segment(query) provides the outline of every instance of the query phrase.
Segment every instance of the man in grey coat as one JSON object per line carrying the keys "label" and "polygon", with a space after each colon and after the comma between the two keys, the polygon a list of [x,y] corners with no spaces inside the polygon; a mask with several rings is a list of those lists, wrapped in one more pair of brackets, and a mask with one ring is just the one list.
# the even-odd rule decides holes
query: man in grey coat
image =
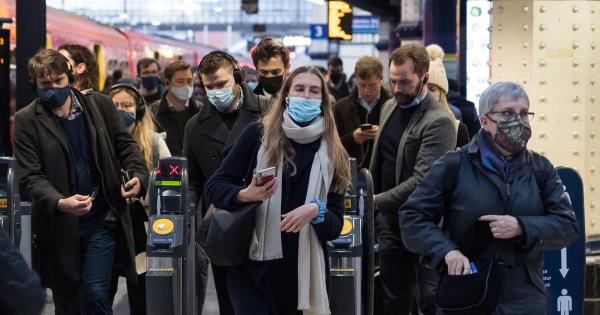
{"label": "man in grey coat", "polygon": [[370,167],[375,187],[376,229],[381,250],[379,256],[382,290],[385,314],[410,314],[415,298],[417,256],[409,252],[402,242],[397,211],[422,180],[434,161],[456,146],[456,133],[453,118],[427,91],[429,59],[425,46],[410,44],[396,49],[390,57],[389,67],[390,71],[390,83],[395,98],[386,102],[383,107],[380,120],[380,132],[375,141]]}

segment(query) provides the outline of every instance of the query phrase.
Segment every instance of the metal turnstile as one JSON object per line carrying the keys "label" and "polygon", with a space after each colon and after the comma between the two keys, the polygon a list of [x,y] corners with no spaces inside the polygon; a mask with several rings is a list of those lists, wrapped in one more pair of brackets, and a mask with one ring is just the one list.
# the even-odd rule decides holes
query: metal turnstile
{"label": "metal turnstile", "polygon": [[20,195],[19,194],[17,170],[17,162],[15,158],[11,157],[0,157],[0,227],[9,237],[11,244],[14,248],[19,248],[21,236]]}
{"label": "metal turnstile", "polygon": [[344,205],[345,211],[342,231],[339,238],[328,243],[328,248],[330,259],[330,268],[331,278],[330,299],[331,311],[333,315],[368,315],[373,314],[373,282],[374,260],[373,186],[370,173],[365,169],[358,172],[355,159],[351,157],[350,162],[351,167],[352,183],[345,196]]}
{"label": "metal turnstile", "polygon": [[151,173],[149,202],[150,212],[147,245],[148,269],[146,280],[147,314],[192,315],[197,314],[197,302],[195,288],[195,222],[193,209],[188,205],[187,196],[188,184],[187,159],[179,157],[160,159],[158,168]]}

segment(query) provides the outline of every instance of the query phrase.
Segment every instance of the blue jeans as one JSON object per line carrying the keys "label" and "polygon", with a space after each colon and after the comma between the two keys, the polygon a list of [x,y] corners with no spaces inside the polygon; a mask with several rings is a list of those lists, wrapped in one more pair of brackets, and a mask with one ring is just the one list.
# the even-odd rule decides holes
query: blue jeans
{"label": "blue jeans", "polygon": [[82,272],[82,279],[81,286],[83,293],[83,303],[87,315],[100,314],[112,314],[112,306],[109,297],[110,286],[114,256],[116,247],[116,231],[107,227],[104,222],[94,230],[80,236],[80,252]]}

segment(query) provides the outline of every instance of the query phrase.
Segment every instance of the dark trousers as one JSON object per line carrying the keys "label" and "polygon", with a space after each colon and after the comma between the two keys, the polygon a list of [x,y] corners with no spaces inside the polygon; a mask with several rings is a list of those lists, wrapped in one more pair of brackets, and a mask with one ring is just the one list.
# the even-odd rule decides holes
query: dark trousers
{"label": "dark trousers", "polygon": [[[145,289],[146,277],[146,273],[142,273],[144,274],[137,275],[137,282],[130,281],[129,279],[126,280],[128,299],[129,307],[131,315],[146,315],[146,294]],[[112,305],[118,288],[119,273],[113,273],[111,281],[111,286],[110,299]]]}
{"label": "dark trousers", "polygon": [[218,266],[214,265],[211,265],[217,296],[219,307],[219,311],[220,315],[235,315],[235,313],[230,299],[229,294],[227,287],[227,275],[228,267],[222,266]]}
{"label": "dark trousers", "polygon": [[261,315],[272,314],[270,295],[268,291],[266,283],[262,283],[262,285],[257,285],[244,266],[234,266],[229,268],[227,275],[227,287],[233,308],[236,315]]}
{"label": "dark trousers", "polygon": [[76,290],[69,292],[62,288],[52,288],[55,306],[55,314],[80,314],[83,308],[86,315],[107,314],[112,314],[112,306],[110,302],[109,295],[113,261],[116,247],[115,234],[115,230],[103,223],[94,230],[86,233],[80,236],[80,245],[81,279],[80,290]]}
{"label": "dark trousers", "polygon": [[416,292],[417,278],[416,276],[415,263],[416,256],[405,249],[397,249],[382,249],[379,254],[380,272],[381,284],[384,306],[384,315],[409,315],[415,306],[415,302],[417,297]]}
{"label": "dark trousers", "polygon": [[196,243],[196,291],[198,310],[198,315],[202,314],[205,298],[208,279],[208,274],[209,260],[207,255],[203,249],[198,245]]}

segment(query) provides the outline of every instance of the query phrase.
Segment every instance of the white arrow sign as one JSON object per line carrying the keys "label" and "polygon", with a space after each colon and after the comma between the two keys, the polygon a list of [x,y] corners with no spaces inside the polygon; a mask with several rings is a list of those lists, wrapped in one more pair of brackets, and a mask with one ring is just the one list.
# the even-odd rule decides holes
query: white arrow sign
{"label": "white arrow sign", "polygon": [[569,270],[567,267],[567,249],[566,247],[561,249],[561,267],[559,270],[564,279],[565,278]]}

